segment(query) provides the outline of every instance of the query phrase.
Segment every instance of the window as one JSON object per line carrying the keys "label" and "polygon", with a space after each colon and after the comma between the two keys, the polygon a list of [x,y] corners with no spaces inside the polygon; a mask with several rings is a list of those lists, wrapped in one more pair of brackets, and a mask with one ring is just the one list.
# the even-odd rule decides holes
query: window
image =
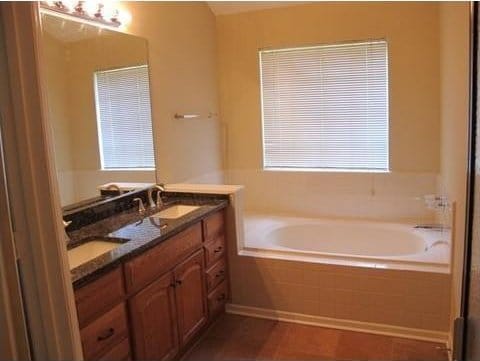
{"label": "window", "polygon": [[94,74],[99,142],[102,169],[150,169],[155,167],[153,145],[149,84],[148,66],[138,66],[104,71],[99,71]]}
{"label": "window", "polygon": [[369,171],[389,171],[388,138],[388,80],[387,43],[383,41],[360,42],[274,50],[261,50],[259,54],[260,62],[263,129],[263,153],[265,169],[311,169]]}

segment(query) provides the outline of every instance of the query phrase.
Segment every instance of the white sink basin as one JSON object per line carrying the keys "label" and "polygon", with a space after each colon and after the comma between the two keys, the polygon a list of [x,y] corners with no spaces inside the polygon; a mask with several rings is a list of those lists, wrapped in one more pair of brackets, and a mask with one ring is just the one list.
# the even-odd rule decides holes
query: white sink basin
{"label": "white sink basin", "polygon": [[153,217],[165,219],[174,219],[179,218],[199,208],[199,206],[181,205],[174,205],[151,216]]}
{"label": "white sink basin", "polygon": [[122,244],[117,242],[112,242],[101,240],[93,240],[76,247],[72,249],[67,251],[70,269],[74,269],[80,265],[85,263],[116,248]]}

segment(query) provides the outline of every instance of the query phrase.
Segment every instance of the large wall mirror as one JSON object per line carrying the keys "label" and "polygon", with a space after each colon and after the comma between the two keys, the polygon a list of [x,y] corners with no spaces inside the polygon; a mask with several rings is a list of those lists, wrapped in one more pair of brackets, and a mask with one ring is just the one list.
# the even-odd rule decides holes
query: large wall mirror
{"label": "large wall mirror", "polygon": [[50,122],[53,129],[56,166],[62,206],[64,210],[94,202],[131,189],[140,188],[155,182],[155,166],[151,116],[147,40],[138,37],[55,16],[48,13],[42,13],[42,42],[44,58]]}

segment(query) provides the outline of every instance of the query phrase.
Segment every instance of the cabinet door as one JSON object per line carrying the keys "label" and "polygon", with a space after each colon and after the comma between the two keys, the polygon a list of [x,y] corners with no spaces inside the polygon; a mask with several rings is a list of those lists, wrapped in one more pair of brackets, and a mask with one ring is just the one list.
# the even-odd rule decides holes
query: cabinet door
{"label": "cabinet door", "polygon": [[178,325],[181,344],[184,345],[196,334],[207,321],[207,312],[205,288],[204,269],[204,263],[203,250],[200,250],[174,269],[176,284],[175,290],[178,316]]}
{"label": "cabinet door", "polygon": [[129,301],[132,329],[135,360],[168,360],[173,358],[176,354],[178,350],[178,337],[176,311],[175,307],[174,282],[172,273],[170,272],[153,283],[131,298],[130,303]]}

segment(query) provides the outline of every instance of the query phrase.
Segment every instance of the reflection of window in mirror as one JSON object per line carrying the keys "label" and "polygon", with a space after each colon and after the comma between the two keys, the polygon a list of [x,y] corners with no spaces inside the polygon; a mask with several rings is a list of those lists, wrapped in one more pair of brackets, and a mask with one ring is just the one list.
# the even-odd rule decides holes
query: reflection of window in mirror
{"label": "reflection of window in mirror", "polygon": [[97,121],[101,166],[103,170],[116,169],[151,169],[155,167],[154,157],[149,87],[148,65],[142,65],[95,72],[94,76],[95,96],[97,115]]}

